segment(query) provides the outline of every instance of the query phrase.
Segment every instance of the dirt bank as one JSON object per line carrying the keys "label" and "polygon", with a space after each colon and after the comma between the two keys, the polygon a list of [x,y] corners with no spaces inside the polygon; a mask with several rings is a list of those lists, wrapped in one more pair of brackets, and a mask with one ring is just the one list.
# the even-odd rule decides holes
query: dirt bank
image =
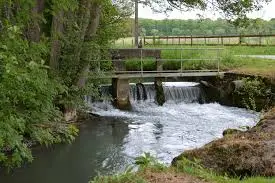
{"label": "dirt bank", "polygon": [[192,160],[198,160],[205,168],[209,168],[215,171],[222,173],[226,173],[230,175],[236,176],[249,176],[253,175],[268,176],[275,176],[275,108],[265,115],[265,117],[256,126],[245,132],[239,132],[227,135],[220,139],[212,142],[204,146],[204,147],[188,151],[185,152],[173,160],[172,164],[175,165],[178,160],[185,158]]}
{"label": "dirt bank", "polygon": [[193,176],[186,174],[182,173],[168,172],[157,172],[145,171],[142,176],[148,183],[207,183],[207,182],[203,180]]}

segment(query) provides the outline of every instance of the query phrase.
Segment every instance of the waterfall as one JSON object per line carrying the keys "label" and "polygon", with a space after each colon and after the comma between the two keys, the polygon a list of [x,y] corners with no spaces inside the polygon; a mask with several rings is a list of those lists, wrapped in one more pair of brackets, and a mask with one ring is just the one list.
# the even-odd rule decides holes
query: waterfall
{"label": "waterfall", "polygon": [[[171,102],[180,103],[178,102],[192,103],[196,102],[200,103],[204,103],[204,94],[200,87],[201,86],[197,83],[183,82],[164,82],[163,85],[164,93],[166,101],[167,102]],[[140,101],[144,101],[155,102],[156,93],[154,85],[154,83],[130,83],[130,92],[129,96],[131,101],[133,102]],[[100,102],[105,104],[110,103],[112,90],[111,85],[102,85],[100,88]],[[85,96],[84,100],[85,100],[88,105],[92,105],[92,103],[96,102],[90,96]]]}
{"label": "waterfall", "polygon": [[147,98],[147,94],[146,90],[145,85],[141,83],[137,83],[136,85],[137,93],[137,100],[147,100],[148,96]]}
{"label": "waterfall", "polygon": [[191,103],[195,102],[204,103],[205,99],[204,94],[201,89],[198,83],[185,83],[179,82],[181,83],[164,83],[164,92],[166,101],[172,101],[177,103],[180,102]]}
{"label": "waterfall", "polygon": [[156,94],[153,83],[136,83],[138,84],[131,83],[130,86],[130,100],[133,101],[140,101],[145,100],[149,101],[154,102]]}
{"label": "waterfall", "polygon": [[[171,102],[172,101],[177,103],[180,102],[191,103],[195,102],[204,103],[204,95],[198,83],[184,82],[164,82],[163,85],[164,92],[165,98],[167,102]],[[142,83],[144,84],[139,83],[135,84],[133,83],[131,84],[130,85],[130,97],[131,101],[140,101],[145,100],[153,102],[155,101],[156,92],[154,87],[154,83]]]}

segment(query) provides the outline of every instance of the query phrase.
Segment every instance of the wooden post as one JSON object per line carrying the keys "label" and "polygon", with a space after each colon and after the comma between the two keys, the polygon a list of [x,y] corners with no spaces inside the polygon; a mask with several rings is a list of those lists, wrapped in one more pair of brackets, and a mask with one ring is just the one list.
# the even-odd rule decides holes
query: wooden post
{"label": "wooden post", "polygon": [[243,44],[242,43],[242,38],[240,34],[239,39],[239,45]]}
{"label": "wooden post", "polygon": [[178,39],[178,44],[180,45],[181,38],[179,36]]}
{"label": "wooden post", "polygon": [[147,44],[146,43],[146,37],[144,35],[144,41],[143,45]]}
{"label": "wooden post", "polygon": [[193,46],[193,36],[191,34],[191,46]]}
{"label": "wooden post", "polygon": [[222,36],[221,37],[221,44],[224,45],[224,40]]}

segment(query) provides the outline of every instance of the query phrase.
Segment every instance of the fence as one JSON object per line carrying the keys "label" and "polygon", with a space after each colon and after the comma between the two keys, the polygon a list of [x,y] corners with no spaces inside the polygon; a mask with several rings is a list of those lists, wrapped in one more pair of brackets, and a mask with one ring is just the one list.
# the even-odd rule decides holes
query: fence
{"label": "fence", "polygon": [[245,46],[275,46],[275,34],[267,34],[265,35],[237,35],[215,36],[170,36],[148,37],[144,37],[143,40],[143,44],[146,45],[188,45],[192,46],[197,45],[203,45],[216,46],[220,45],[229,46],[236,46],[240,45]]}
{"label": "fence", "polygon": [[[195,46],[199,45],[200,46],[204,45],[205,46],[261,46],[275,46],[275,34],[260,34],[256,35],[228,35],[216,36],[218,35],[210,36],[155,36],[157,37],[148,36],[141,38],[142,40],[143,45],[147,46],[170,45],[178,45]],[[115,47],[124,47],[122,48],[130,47],[134,47],[134,38],[130,37],[126,38],[122,38],[114,42]]]}

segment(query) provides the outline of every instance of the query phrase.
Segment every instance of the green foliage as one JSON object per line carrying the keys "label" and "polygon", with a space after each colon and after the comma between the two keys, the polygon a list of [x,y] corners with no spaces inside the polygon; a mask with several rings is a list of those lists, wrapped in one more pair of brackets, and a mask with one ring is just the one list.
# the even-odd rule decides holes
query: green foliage
{"label": "green foliage", "polygon": [[1,68],[0,79],[0,149],[0,163],[8,168],[19,167],[25,161],[32,161],[31,148],[27,145],[32,142],[49,145],[54,143],[67,141],[71,142],[77,133],[77,128],[60,123],[61,119],[61,114],[59,110],[53,103],[59,94],[65,92],[64,87],[48,77],[48,67],[44,65],[43,57],[47,54],[47,46],[42,42],[38,44],[33,43],[29,44],[28,41],[22,39],[20,31],[18,27],[14,26],[8,28],[4,34],[0,38],[0,64]]}
{"label": "green foliage", "polygon": [[[160,20],[144,19],[140,19],[139,22],[142,32],[142,34],[146,33],[145,37],[146,36],[181,36],[188,35],[186,36],[195,35],[204,35],[208,36],[215,35],[229,35],[252,34],[273,34],[275,29],[275,21],[273,20],[252,19],[246,20],[248,21],[246,27],[236,26],[226,20],[222,19],[213,20],[209,19],[189,20],[180,20],[170,19]],[[130,19],[128,25],[128,36],[132,36],[131,28],[134,20]],[[157,39],[153,42],[158,45],[157,41],[161,42]],[[244,38],[242,42],[247,42]],[[258,39],[254,42],[258,43],[259,41]],[[164,45],[166,42],[161,40]],[[177,41],[175,38],[175,42]]]}
{"label": "green foliage", "polygon": [[135,159],[135,164],[140,166],[143,167],[147,167],[153,164],[155,164],[156,160],[150,153],[143,153],[145,154],[136,158]]}
{"label": "green foliage", "polygon": [[153,156],[149,153],[144,153],[143,155],[136,158],[135,159],[135,164],[139,166],[140,170],[140,171],[146,169],[146,168],[150,168],[158,171],[162,171],[166,169],[167,167],[163,164],[158,161],[156,157]]}
{"label": "green foliage", "polygon": [[[247,109],[256,110],[258,109],[257,102],[257,100],[261,99],[261,98],[266,100],[266,101],[270,100],[271,96],[271,91],[270,87],[266,86],[264,82],[259,78],[252,79],[250,78],[246,78],[242,80],[244,83],[244,84],[240,89],[236,91],[238,95],[239,95],[242,97],[242,101],[245,106]],[[265,104],[268,105],[268,103]]]}

